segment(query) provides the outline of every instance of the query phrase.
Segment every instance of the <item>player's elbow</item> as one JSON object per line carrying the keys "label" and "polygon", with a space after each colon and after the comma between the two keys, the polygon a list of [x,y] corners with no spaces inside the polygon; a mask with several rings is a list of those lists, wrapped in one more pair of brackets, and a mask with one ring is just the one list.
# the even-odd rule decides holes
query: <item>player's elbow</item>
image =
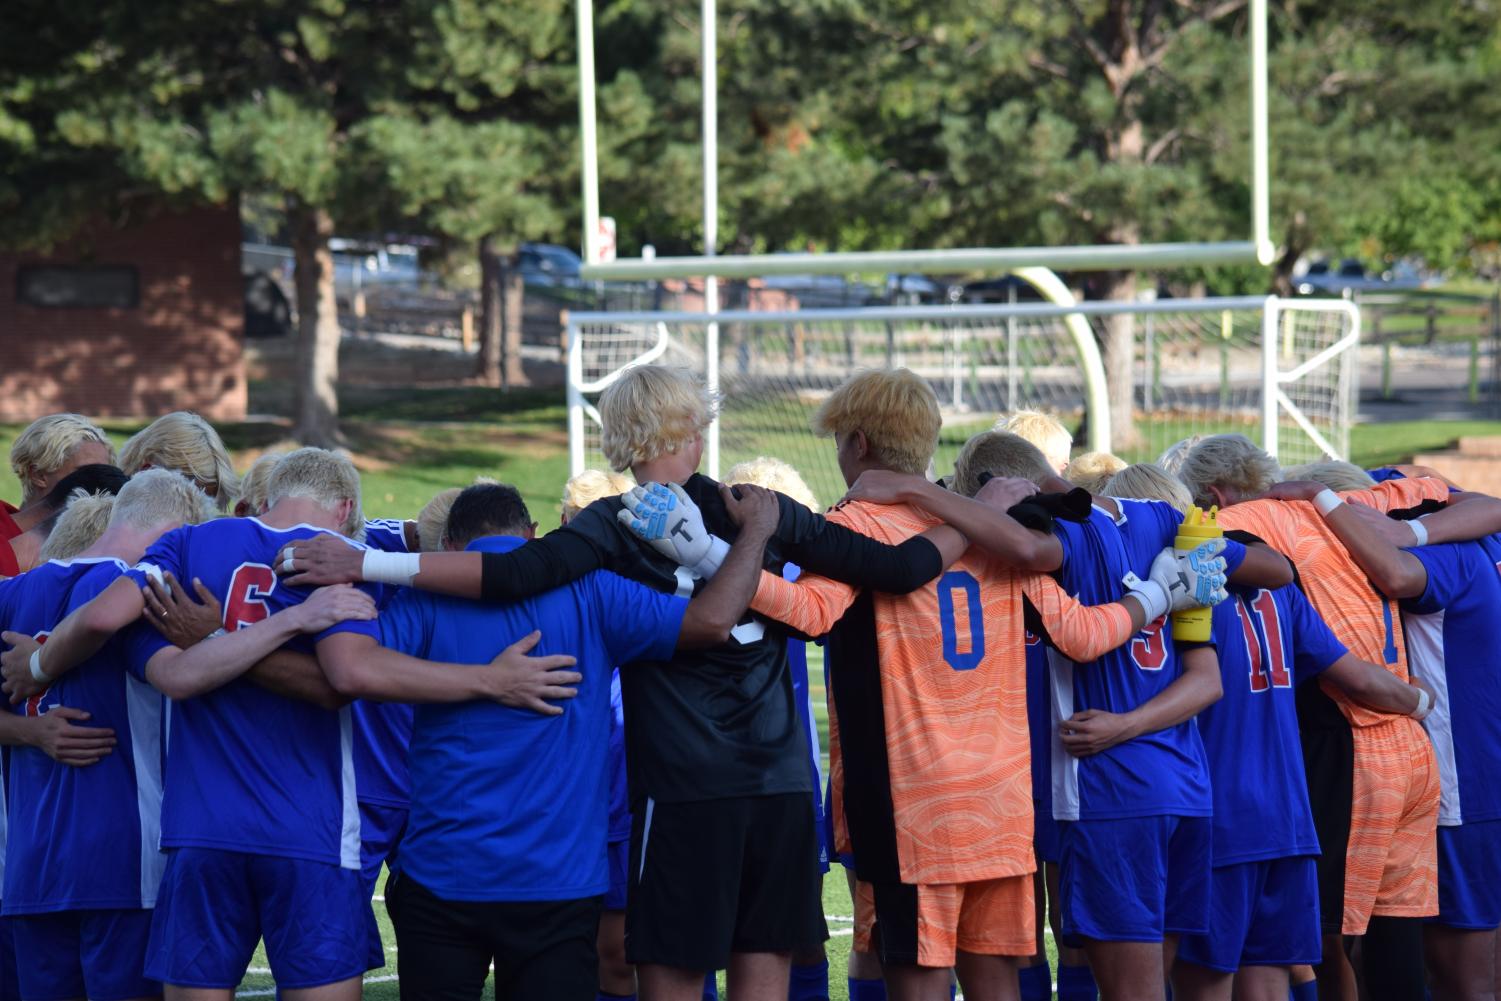
{"label": "player's elbow", "polygon": [[690,606],[689,614],[685,615],[679,634],[678,649],[699,649],[711,647],[727,642],[735,625],[728,617],[707,613],[695,614]]}
{"label": "player's elbow", "polygon": [[376,693],[376,674],[362,658],[342,655],[325,656],[320,653],[319,664],[332,691],[330,698],[333,703],[325,708],[338,708],[349,700],[374,697]]}
{"label": "player's elbow", "polygon": [[1378,591],[1390,598],[1397,599],[1419,597],[1426,588],[1426,570],[1416,558],[1411,561],[1417,566],[1408,565],[1408,560],[1397,559],[1385,561],[1375,568],[1371,575],[1373,584]]}

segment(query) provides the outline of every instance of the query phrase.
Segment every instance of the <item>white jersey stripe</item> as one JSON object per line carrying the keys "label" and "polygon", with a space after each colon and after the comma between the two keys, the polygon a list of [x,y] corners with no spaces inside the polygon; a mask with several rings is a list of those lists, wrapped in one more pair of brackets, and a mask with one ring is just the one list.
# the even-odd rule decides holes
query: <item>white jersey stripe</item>
{"label": "white jersey stripe", "polygon": [[151,908],[155,906],[166,857],[160,850],[160,825],[163,784],[164,737],[166,710],[164,697],[148,684],[126,673],[125,678],[126,705],[135,775],[140,836],[140,872],[141,908]]}
{"label": "white jersey stripe", "polygon": [[356,781],[353,754],[353,725],[351,707],[347,704],[339,709],[341,754],[342,828],[341,832],[340,863],[342,868],[357,870],[361,868],[361,819],[358,806]]}
{"label": "white jersey stripe", "polygon": [[1075,821],[1079,819],[1080,801],[1078,774],[1078,759],[1066,752],[1061,741],[1061,723],[1074,715],[1075,698],[1074,681],[1075,663],[1055,650],[1048,649],[1048,676],[1050,684],[1051,749],[1050,762],[1051,766],[1054,819],[1060,821]]}
{"label": "white jersey stripe", "polygon": [[1451,702],[1448,684],[1444,639],[1445,611],[1430,614],[1403,613],[1403,620],[1411,673],[1429,685],[1435,692],[1434,705],[1422,724],[1433,745],[1440,775],[1441,791],[1438,825],[1446,827],[1462,825],[1461,791],[1458,782]]}

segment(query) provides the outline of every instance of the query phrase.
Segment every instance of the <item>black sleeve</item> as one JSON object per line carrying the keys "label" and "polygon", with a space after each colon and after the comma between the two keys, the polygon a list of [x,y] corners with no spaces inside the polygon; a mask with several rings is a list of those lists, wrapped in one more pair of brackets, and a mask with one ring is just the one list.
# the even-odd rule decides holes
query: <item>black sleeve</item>
{"label": "black sleeve", "polygon": [[506,553],[483,553],[482,558],[481,600],[491,603],[508,603],[564,586],[592,571],[609,566],[609,536],[602,535],[591,512],[598,514],[591,505],[568,525]]}
{"label": "black sleeve", "polygon": [[936,578],[943,569],[942,557],[935,545],[918,535],[894,547],[832,522],[783,496],[780,500],[781,518],[775,537],[783,544],[782,556],[803,570],[866,589],[891,594],[906,594]]}

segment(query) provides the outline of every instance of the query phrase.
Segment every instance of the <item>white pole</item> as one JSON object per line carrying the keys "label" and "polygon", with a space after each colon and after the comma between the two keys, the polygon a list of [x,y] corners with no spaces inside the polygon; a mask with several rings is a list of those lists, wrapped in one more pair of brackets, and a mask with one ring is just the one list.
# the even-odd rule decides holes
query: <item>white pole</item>
{"label": "white pole", "polygon": [[[717,242],[717,33],[715,0],[701,0],[702,127],[703,135],[703,213],[704,253],[706,258],[715,257]],[[719,389],[719,324],[711,321],[706,327],[705,348],[705,377],[710,394],[717,394]],[[706,444],[708,475],[716,480],[719,475],[719,439],[720,423],[717,417],[709,426]],[[719,313],[718,280],[712,274],[705,277],[705,313]]]}
{"label": "white pole", "polygon": [[1252,237],[1258,263],[1269,266],[1275,261],[1276,249],[1270,237],[1269,170],[1267,0],[1250,0],[1251,109]]}
{"label": "white pole", "polygon": [[597,155],[593,13],[593,0],[577,0],[576,26],[579,72],[579,103],[582,176],[583,227],[582,252],[585,266],[599,263],[599,220]]}
{"label": "white pole", "polygon": [[1280,300],[1269,295],[1263,305],[1262,330],[1263,350],[1262,393],[1263,449],[1275,459],[1278,454],[1280,409],[1277,395],[1280,388],[1277,353],[1278,319]]}

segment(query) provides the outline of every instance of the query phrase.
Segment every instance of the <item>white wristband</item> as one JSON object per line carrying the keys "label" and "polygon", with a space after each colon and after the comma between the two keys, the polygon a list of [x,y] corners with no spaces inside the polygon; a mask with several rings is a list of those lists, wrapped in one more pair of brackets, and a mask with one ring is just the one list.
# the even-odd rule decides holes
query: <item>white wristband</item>
{"label": "white wristband", "polygon": [[1408,522],[1409,526],[1413,532],[1415,539],[1414,546],[1418,547],[1427,545],[1429,532],[1420,519],[1413,519]]}
{"label": "white wristband", "polygon": [[691,568],[701,579],[708,580],[713,578],[720,568],[730,549],[729,544],[717,536],[710,534],[710,547],[706,555],[696,564]]}
{"label": "white wristband", "polygon": [[1324,488],[1311,500],[1322,516],[1327,518],[1330,513],[1345,502],[1330,489]]}
{"label": "white wristband", "polygon": [[361,574],[362,579],[369,582],[410,586],[413,578],[420,572],[421,554],[403,553],[389,553],[371,549],[364,551]]}
{"label": "white wristband", "polygon": [[1427,690],[1421,688],[1417,688],[1419,698],[1417,707],[1409,714],[1412,718],[1421,720],[1427,715],[1431,707],[1432,700]]}
{"label": "white wristband", "polygon": [[1162,584],[1155,580],[1138,578],[1133,572],[1127,574],[1123,581],[1128,589],[1128,594],[1135,597],[1143,606],[1145,622],[1149,624],[1166,614],[1171,607],[1171,598]]}
{"label": "white wristband", "polygon": [[52,678],[41,669],[40,663],[41,647],[39,647],[30,654],[29,663],[29,668],[31,676],[37,683],[44,684],[49,684]]}

